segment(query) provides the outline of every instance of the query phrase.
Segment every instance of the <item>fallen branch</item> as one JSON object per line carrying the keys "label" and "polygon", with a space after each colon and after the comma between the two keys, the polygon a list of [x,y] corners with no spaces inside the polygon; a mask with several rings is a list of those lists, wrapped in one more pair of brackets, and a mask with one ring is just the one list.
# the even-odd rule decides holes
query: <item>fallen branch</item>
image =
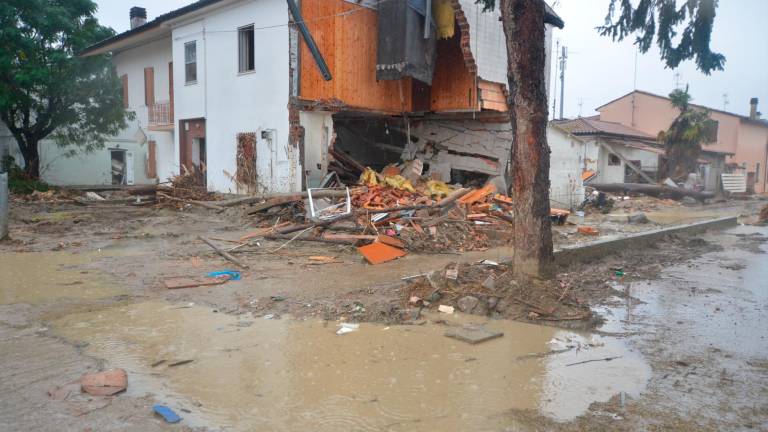
{"label": "fallen branch", "polygon": [[180,198],[173,197],[166,194],[158,191],[156,194],[159,196],[169,200],[198,206],[218,211],[220,212],[225,210],[225,208],[220,206],[201,201],[180,199]]}
{"label": "fallen branch", "polygon": [[615,356],[611,357],[607,357],[599,359],[593,359],[567,364],[564,366],[571,366],[588,363],[592,362],[607,361],[611,361],[617,359],[622,358],[622,356]]}
{"label": "fallen branch", "polygon": [[273,250],[268,251],[272,253],[276,252],[283,248],[300,236],[315,227],[311,226],[301,231],[297,234],[291,238],[289,240],[279,247]]}
{"label": "fallen branch", "polygon": [[227,252],[221,249],[215,245],[209,240],[201,236],[197,237],[204,242],[216,252],[227,260],[240,267],[244,269],[249,269],[249,266],[241,262],[237,259]]}
{"label": "fallen branch", "polygon": [[332,220],[324,221],[315,223],[307,224],[292,225],[281,228],[274,229],[274,234],[288,234],[294,232],[303,230],[309,227],[324,227],[335,223],[342,220],[352,217],[354,213],[348,213],[350,214],[343,215]]}

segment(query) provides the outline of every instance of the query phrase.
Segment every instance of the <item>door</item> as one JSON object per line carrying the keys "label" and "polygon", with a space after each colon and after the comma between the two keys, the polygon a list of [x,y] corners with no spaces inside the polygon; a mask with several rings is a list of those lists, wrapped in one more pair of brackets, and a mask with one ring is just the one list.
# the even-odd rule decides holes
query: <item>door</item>
{"label": "door", "polygon": [[328,150],[333,134],[333,121],[330,113],[318,112],[300,112],[300,123],[304,128],[304,147],[303,174],[307,187],[317,187],[327,173],[327,166],[328,162],[327,158]]}
{"label": "door", "polygon": [[135,180],[134,175],[134,153],[128,150],[125,154],[125,176],[126,180],[125,184],[130,185],[134,185]]}

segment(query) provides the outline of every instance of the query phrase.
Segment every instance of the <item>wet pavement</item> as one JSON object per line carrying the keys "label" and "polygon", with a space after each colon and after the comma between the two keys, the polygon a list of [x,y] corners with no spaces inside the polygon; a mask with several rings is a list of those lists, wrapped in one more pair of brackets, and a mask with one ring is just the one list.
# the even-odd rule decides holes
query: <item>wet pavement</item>
{"label": "wet pavement", "polygon": [[[68,316],[53,322],[54,333],[76,343],[87,343],[86,353],[127,369],[132,382],[128,394],[139,395],[149,392],[178,409],[188,410],[187,419],[190,424],[230,430],[370,430],[451,431],[500,427],[503,414],[511,409],[534,409],[564,422],[585,412],[593,401],[606,401],[619,391],[638,396],[650,375],[650,368],[637,353],[629,351],[621,341],[597,337],[598,345],[549,356],[552,338],[566,339],[571,334],[549,327],[464,316],[450,316],[444,325],[433,322],[447,316],[430,316],[425,325],[391,326],[362,324],[357,331],[337,336],[337,326],[331,322],[256,319],[224,315],[206,307],[150,302]],[[443,336],[447,328],[476,324],[505,334],[502,338],[472,345]],[[570,364],[607,357],[621,357],[611,361]],[[186,359],[194,362],[173,367],[169,365]]]}
{"label": "wet pavement", "polygon": [[100,252],[73,254],[50,252],[40,252],[42,253],[4,254],[0,260],[0,274],[3,278],[3,286],[0,292],[0,305],[21,303],[32,304],[55,301],[57,299],[73,299],[84,300],[104,298],[120,294],[124,292],[112,285],[108,276],[100,271],[83,269],[84,265],[101,256]]}
{"label": "wet pavement", "polygon": [[[116,278],[106,269],[120,265],[121,254],[138,252],[116,249],[83,254],[59,253],[5,254],[0,258],[0,273],[11,276],[0,291],[0,394],[13,396],[0,398],[0,430],[112,430],[130,430],[130,425],[141,424],[141,430],[163,430],[167,427],[150,414],[151,403],[162,402],[180,412],[184,425],[212,430],[338,431],[591,430],[768,430],[768,247],[768,228],[744,227],[706,234],[700,238],[723,248],[661,270],[654,279],[614,281],[616,296],[595,307],[607,322],[593,334],[466,315],[427,314],[422,325],[361,324],[358,330],[337,336],[339,322],[310,319],[267,319],[247,313],[229,314],[215,306],[216,295],[244,287],[242,281],[206,291],[206,304],[187,301],[183,290],[173,293],[149,289],[136,296],[125,280],[142,283],[141,267],[131,267],[136,278]],[[59,401],[47,400],[47,387],[65,383],[88,370],[118,367],[128,370],[129,390],[105,408],[91,414],[70,414]],[[447,330],[472,325],[504,333],[503,337],[473,345],[444,336]]]}

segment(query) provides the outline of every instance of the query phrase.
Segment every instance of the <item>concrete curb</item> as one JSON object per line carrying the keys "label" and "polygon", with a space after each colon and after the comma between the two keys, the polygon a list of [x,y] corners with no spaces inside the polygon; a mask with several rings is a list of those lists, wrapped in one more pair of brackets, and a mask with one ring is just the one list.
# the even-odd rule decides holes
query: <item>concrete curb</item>
{"label": "concrete curb", "polygon": [[601,258],[619,250],[634,249],[641,248],[663,240],[666,236],[674,234],[694,234],[713,229],[723,229],[737,226],[737,217],[734,216],[670,227],[639,233],[612,239],[598,240],[590,243],[568,246],[554,251],[555,262],[560,265],[566,265],[578,262],[583,262]]}

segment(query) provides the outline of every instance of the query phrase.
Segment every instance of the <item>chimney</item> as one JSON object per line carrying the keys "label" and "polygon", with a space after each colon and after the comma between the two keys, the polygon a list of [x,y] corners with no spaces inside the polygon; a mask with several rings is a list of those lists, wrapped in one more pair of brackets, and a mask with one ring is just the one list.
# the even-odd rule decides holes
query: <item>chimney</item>
{"label": "chimney", "polygon": [[139,7],[132,7],[130,10],[130,28],[133,29],[140,26],[145,24],[147,20],[147,13],[145,8]]}
{"label": "chimney", "polygon": [[758,101],[758,97],[754,97],[750,99],[750,112],[749,117],[752,119],[757,119],[759,118],[759,114],[757,111]]}

